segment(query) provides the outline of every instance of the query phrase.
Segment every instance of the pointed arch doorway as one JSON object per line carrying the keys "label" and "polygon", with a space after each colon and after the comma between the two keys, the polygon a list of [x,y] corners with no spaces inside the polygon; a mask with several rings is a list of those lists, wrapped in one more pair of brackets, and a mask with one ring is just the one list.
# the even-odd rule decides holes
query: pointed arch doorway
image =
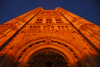
{"label": "pointed arch doorway", "polygon": [[44,48],[46,49],[42,49],[38,51],[37,51],[30,56],[25,66],[26,67],[61,67],[61,66],[65,67],[69,67],[69,63],[68,59],[64,56],[64,54],[54,49],[48,48]]}

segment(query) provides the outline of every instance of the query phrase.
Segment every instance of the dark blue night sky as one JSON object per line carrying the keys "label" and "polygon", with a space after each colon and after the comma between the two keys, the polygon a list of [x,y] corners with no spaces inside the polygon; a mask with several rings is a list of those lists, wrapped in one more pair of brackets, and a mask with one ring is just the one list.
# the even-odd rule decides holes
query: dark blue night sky
{"label": "dark blue night sky", "polygon": [[38,7],[41,7],[45,10],[55,10],[56,7],[60,7],[73,13],[91,22],[96,24],[96,25],[100,26],[100,1],[98,0],[0,0],[0,26],[3,22],[4,23],[10,20],[23,14]]}

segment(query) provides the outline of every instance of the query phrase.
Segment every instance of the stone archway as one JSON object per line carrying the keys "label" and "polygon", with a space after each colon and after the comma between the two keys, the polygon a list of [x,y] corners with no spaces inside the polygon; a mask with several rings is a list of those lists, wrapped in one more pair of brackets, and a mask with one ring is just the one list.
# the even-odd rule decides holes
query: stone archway
{"label": "stone archway", "polygon": [[[52,45],[44,45],[44,46],[37,47],[35,50],[34,47],[25,52],[25,54],[19,59],[19,64],[18,64],[18,67],[25,67],[27,63],[29,62],[31,57],[34,57],[35,55],[38,55],[39,53],[42,53],[45,54],[45,52],[47,52],[49,51],[53,53],[56,53],[56,56],[57,54],[60,56],[64,59],[64,61],[68,62],[66,64],[67,66],[72,67],[73,65],[74,64],[74,67],[77,66],[76,64],[73,63],[74,62],[74,60],[72,60],[72,58],[71,58],[72,56],[69,55],[68,53],[66,53],[66,51],[64,49],[61,49],[60,47],[57,47]],[[30,51],[32,49],[32,51]],[[58,49],[60,49],[58,50]],[[37,45],[38,46],[38,45]],[[29,52],[29,53],[28,52]],[[28,54],[27,53],[28,53]],[[49,60],[50,61],[50,60]],[[46,63],[46,62],[45,62]],[[47,62],[48,63],[48,62]],[[50,63],[51,63],[51,62]]]}
{"label": "stone archway", "polygon": [[68,59],[63,57],[61,54],[62,53],[58,51],[50,48],[47,48],[40,50],[32,54],[29,58],[27,62],[25,67],[34,67],[32,66],[39,67],[59,67],[63,66],[64,67],[69,67],[69,63]]}
{"label": "stone archway", "polygon": [[[81,60],[77,59],[81,57],[77,57],[77,53],[78,55],[79,53],[76,49],[76,48],[71,45],[73,44],[70,45],[66,43],[68,41],[64,42],[60,40],[55,39],[55,41],[52,37],[52,39],[46,39],[45,41],[45,38],[41,40],[39,37],[39,40],[33,41],[32,40],[27,42],[32,42],[28,44],[23,47],[22,46],[22,51],[19,56],[18,59],[18,67],[25,67],[28,62],[30,57],[33,56],[34,58],[36,52],[36,54],[39,54],[39,52],[44,51],[43,53],[47,52],[43,50],[47,50],[47,47],[48,49],[49,47],[51,52],[55,52],[59,54],[60,55],[65,58],[69,66],[70,67],[82,66],[81,63],[83,63],[79,61]],[[68,60],[66,58],[67,56]],[[46,63],[45,61],[44,65]],[[48,61],[47,63],[49,63]],[[52,50],[54,51],[51,51]],[[34,53],[34,56],[33,55]]]}

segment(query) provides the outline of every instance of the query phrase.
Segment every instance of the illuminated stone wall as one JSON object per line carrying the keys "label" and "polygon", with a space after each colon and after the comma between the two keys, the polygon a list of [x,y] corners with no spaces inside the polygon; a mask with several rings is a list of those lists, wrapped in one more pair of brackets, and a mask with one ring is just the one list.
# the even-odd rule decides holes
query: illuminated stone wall
{"label": "illuminated stone wall", "polygon": [[[56,10],[43,10],[42,7],[39,7],[26,13],[7,22],[1,25],[0,26],[0,67],[28,67],[34,65],[37,67],[48,67],[49,64],[49,67],[72,67],[99,67],[100,65],[100,27],[78,16],[70,12],[59,7],[56,8]],[[44,61],[39,61],[42,59]],[[45,59],[42,58],[46,57],[45,58]],[[29,59],[32,58],[32,60]],[[50,56],[52,55],[53,57]],[[42,65],[44,66],[41,66]]]}

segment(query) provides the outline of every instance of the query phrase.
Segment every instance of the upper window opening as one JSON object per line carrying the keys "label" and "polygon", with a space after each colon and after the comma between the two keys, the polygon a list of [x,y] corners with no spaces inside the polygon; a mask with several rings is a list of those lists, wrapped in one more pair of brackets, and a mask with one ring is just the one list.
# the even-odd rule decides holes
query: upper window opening
{"label": "upper window opening", "polygon": [[42,23],[40,22],[35,22],[38,23]]}
{"label": "upper window opening", "polygon": [[40,26],[37,27],[40,28]]}
{"label": "upper window opening", "polygon": [[53,23],[51,22],[45,22],[48,23]]}
{"label": "upper window opening", "polygon": [[31,26],[30,26],[31,28],[33,27]]}
{"label": "upper window opening", "polygon": [[37,21],[42,21],[42,19],[37,19]]}
{"label": "upper window opening", "polygon": [[35,28],[37,27],[35,26],[34,26]]}
{"label": "upper window opening", "polygon": [[41,23],[40,21],[39,23]]}
{"label": "upper window opening", "polygon": [[63,23],[61,22],[57,21],[59,22],[55,22],[58,23]]}
{"label": "upper window opening", "polygon": [[53,27],[55,26],[50,26]]}
{"label": "upper window opening", "polygon": [[45,14],[47,12],[41,12],[41,14]]}
{"label": "upper window opening", "polygon": [[52,12],[47,12],[47,14],[50,14]]}
{"label": "upper window opening", "polygon": [[65,26],[60,26],[63,27]]}
{"label": "upper window opening", "polygon": [[39,20],[42,21],[42,19]]}
{"label": "upper window opening", "polygon": [[53,12],[53,14],[57,14],[57,12]]}
{"label": "upper window opening", "polygon": [[46,25],[49,26],[51,25]]}
{"label": "upper window opening", "polygon": [[56,19],[56,21],[62,21],[60,19]]}
{"label": "upper window opening", "polygon": [[51,21],[51,19],[46,19],[46,21]]}
{"label": "upper window opening", "polygon": [[60,28],[60,26],[57,27]]}

